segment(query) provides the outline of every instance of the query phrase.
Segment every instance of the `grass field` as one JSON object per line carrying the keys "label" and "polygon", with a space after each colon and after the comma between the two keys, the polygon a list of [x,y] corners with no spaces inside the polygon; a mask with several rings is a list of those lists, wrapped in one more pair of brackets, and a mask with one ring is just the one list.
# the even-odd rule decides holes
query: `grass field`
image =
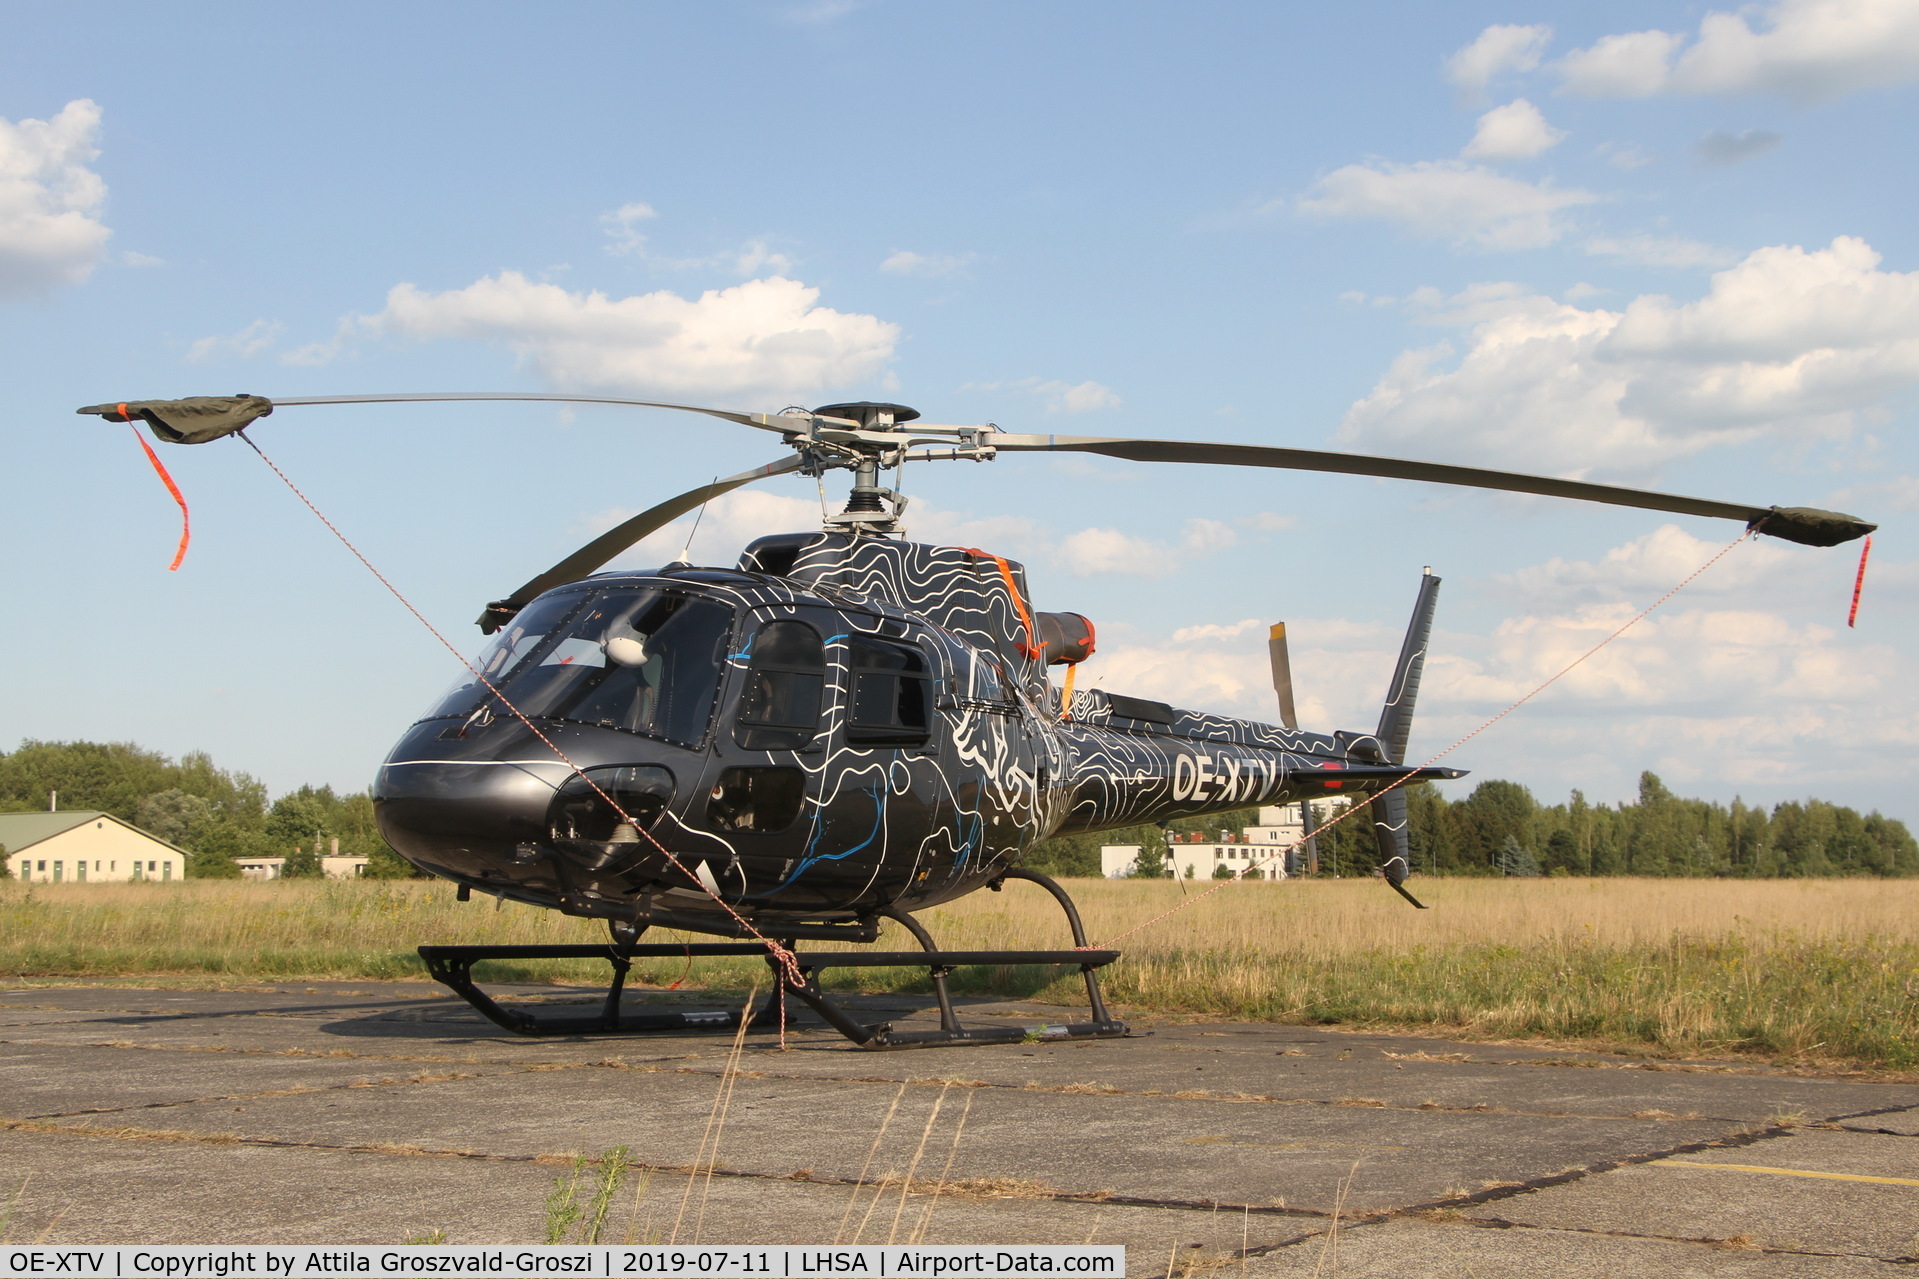
{"label": "grass field", "polygon": [[[1735,1054],[1906,1071],[1919,1066],[1919,880],[1424,880],[1415,883],[1432,910],[1415,912],[1374,880],[1236,884],[1117,943],[1126,955],[1105,978],[1114,1001],[1137,1010],[1245,1019],[1427,1029],[1476,1038],[1539,1038],[1683,1054]],[[600,925],[483,898],[457,904],[450,885],[404,881],[240,883],[207,881],[170,884],[0,884],[0,973],[23,980],[149,977],[227,981],[420,977],[419,943],[601,941]],[[1001,894],[983,892],[920,915],[943,945],[958,948],[1068,945],[1058,912],[1038,888],[1014,882]],[[1206,888],[1169,881],[1072,881],[1093,941],[1109,939]],[[957,974],[959,989],[1077,1003],[1077,978],[1009,968]],[[604,965],[494,965],[489,978],[599,982]],[[766,974],[759,961],[715,961],[694,970],[691,981],[735,990]],[[912,987],[923,973],[841,970],[868,989]],[[683,976],[684,963],[664,960],[638,970],[641,979],[661,985]]]}

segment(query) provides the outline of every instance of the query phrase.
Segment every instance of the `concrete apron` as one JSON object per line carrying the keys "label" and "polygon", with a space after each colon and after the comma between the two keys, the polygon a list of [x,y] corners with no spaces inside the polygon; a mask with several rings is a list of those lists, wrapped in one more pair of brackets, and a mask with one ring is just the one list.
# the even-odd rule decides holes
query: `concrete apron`
{"label": "concrete apron", "polygon": [[[802,1020],[781,1052],[772,1036],[751,1037],[729,1077],[725,1036],[529,1041],[504,1034],[425,984],[353,982],[206,991],[64,988],[0,992],[0,1154],[14,1179],[12,1240],[104,1242],[390,1242],[440,1230],[453,1242],[538,1241],[545,1198],[568,1156],[626,1146],[636,1169],[602,1237],[747,1242],[921,1239],[931,1242],[1127,1242],[1135,1275],[1222,1264],[1277,1274],[1472,1274],[1829,1275],[1909,1273],[1918,1243],[1919,1087],[1557,1051],[1289,1027],[1159,1023],[1126,1040],[869,1054]],[[852,1001],[868,1020],[926,1021],[923,1001],[897,996]],[[1061,1009],[971,1001],[963,1019],[1064,1020]],[[715,1144],[715,1101],[731,1084]],[[523,998],[583,998],[523,987]]]}

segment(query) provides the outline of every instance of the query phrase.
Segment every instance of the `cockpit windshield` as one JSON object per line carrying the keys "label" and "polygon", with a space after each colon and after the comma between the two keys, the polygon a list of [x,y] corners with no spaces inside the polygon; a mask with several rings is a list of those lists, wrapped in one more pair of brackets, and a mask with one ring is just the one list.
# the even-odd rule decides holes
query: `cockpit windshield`
{"label": "cockpit windshield", "polygon": [[[707,726],[718,687],[734,612],[717,601],[653,588],[613,588],[545,598],[523,610],[475,664],[523,715],[587,723],[689,744],[698,740]],[[467,714],[492,700],[495,714],[508,714],[469,673],[427,718]]]}

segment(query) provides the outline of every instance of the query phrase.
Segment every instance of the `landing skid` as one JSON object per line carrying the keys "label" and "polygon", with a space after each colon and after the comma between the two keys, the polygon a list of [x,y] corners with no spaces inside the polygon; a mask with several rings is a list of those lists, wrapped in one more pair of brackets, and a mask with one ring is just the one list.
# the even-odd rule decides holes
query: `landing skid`
{"label": "landing skid", "polygon": [[[1125,1036],[1128,1028],[1107,1013],[1096,971],[1120,958],[1116,950],[940,951],[924,928],[908,914],[885,909],[880,914],[903,925],[923,947],[920,951],[852,952],[794,951],[798,979],[760,943],[641,944],[636,935],[604,945],[420,946],[418,950],[432,977],[453,990],[496,1025],[525,1036],[628,1035],[712,1030],[738,1031],[744,1016],[748,1030],[775,1030],[786,1021],[786,997],[796,997],[861,1049],[881,1050]],[[961,1027],[945,980],[956,968],[980,965],[1050,965],[1076,965],[1085,977],[1091,1020],[1038,1027]],[[773,990],[757,1010],[621,1011],[622,994],[633,961],[639,958],[763,956],[773,973]],[[482,960],[606,959],[614,972],[599,1012],[542,1015],[497,1003],[472,980],[471,967]],[[819,987],[819,974],[830,968],[927,967],[941,1017],[939,1030],[897,1031],[889,1023],[863,1024],[836,1003]],[[1071,899],[1057,882],[1037,872],[1012,869],[988,886],[997,892],[1007,878],[1035,882],[1054,896],[1067,915],[1076,946],[1085,947],[1085,932]]]}

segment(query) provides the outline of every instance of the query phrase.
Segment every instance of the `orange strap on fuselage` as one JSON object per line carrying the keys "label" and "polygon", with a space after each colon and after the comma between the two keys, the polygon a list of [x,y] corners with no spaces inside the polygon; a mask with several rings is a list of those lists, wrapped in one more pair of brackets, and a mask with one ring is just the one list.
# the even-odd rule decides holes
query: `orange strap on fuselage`
{"label": "orange strap on fuselage", "polygon": [[1064,678],[1060,702],[1060,713],[1059,717],[1062,722],[1071,720],[1071,705],[1076,672],[1078,663],[1068,663]]}
{"label": "orange strap on fuselage", "polygon": [[1043,645],[1039,640],[1031,615],[1012,574],[1009,562],[1006,558],[975,548],[965,548],[965,554],[994,561],[1025,629],[1027,641],[1018,643],[1017,647],[1021,654],[1031,659],[1040,659],[1043,654]]}
{"label": "orange strap on fuselage", "polygon": [[169,571],[176,571],[183,561],[190,541],[190,515],[187,501],[155,451],[141,434],[125,403],[121,403],[117,407],[122,419],[128,423],[147,458],[180,509],[182,516],[182,531],[175,555],[169,567]]}

